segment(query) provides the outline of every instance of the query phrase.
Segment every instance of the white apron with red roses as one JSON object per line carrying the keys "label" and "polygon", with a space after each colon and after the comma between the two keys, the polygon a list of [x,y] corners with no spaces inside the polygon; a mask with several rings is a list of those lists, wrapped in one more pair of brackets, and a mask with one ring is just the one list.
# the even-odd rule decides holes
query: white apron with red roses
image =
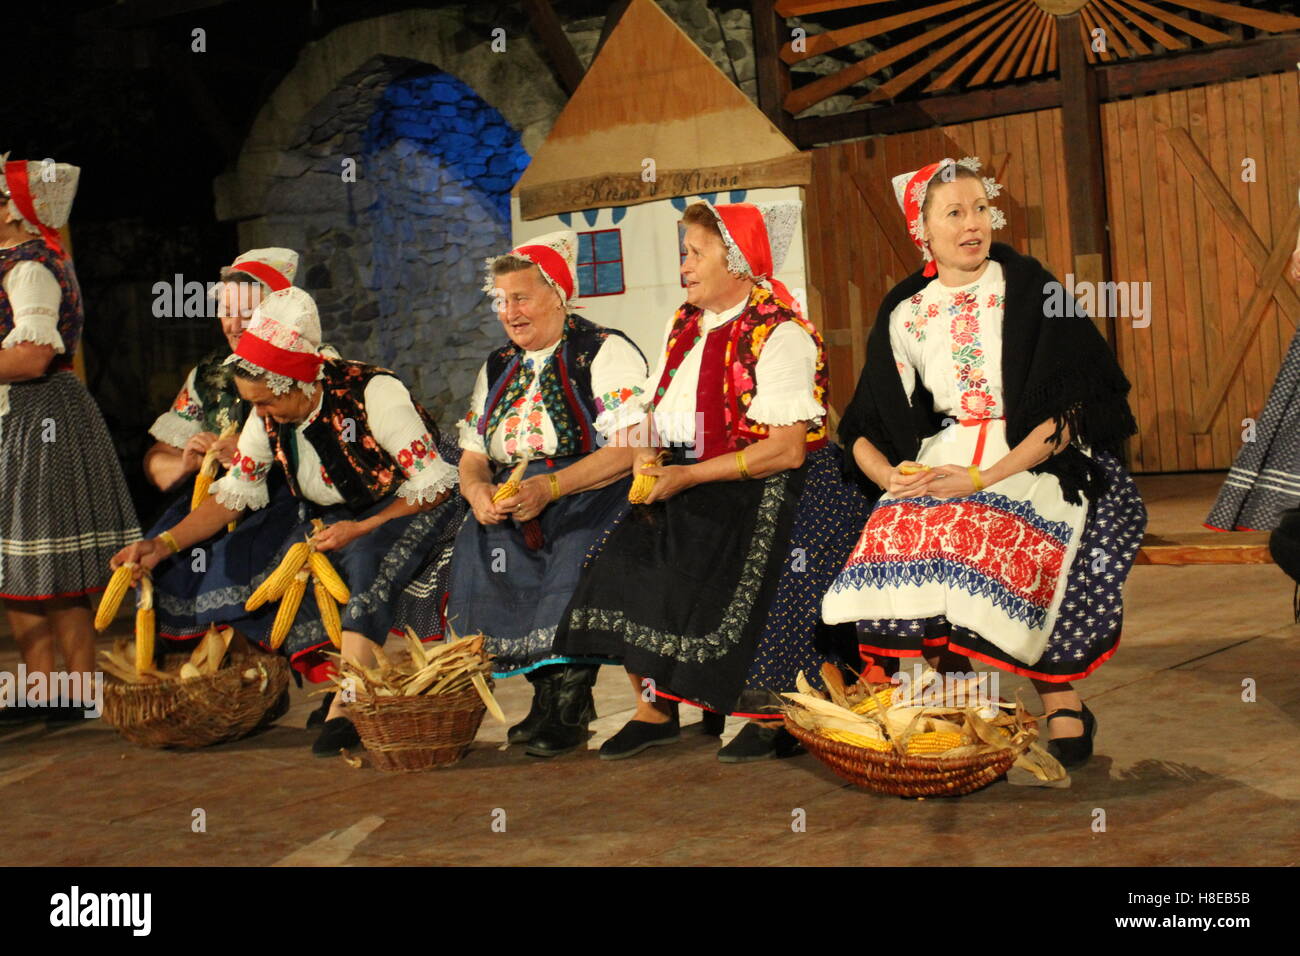
{"label": "white apron with red roses", "polygon": [[[823,617],[829,623],[872,619],[915,620],[944,616],[951,624],[969,629],[1027,665],[1039,660],[1054,625],[1086,518],[1086,506],[1065,503],[1056,477],[1022,472],[967,497],[898,499],[882,495],[845,567],[823,600]],[[993,260],[976,283],[959,288],[945,287],[937,279],[895,309],[890,318],[890,335],[896,366],[910,397],[918,377],[935,398],[935,410],[950,420],[941,432],[923,441],[916,460],[926,465],[989,466],[1008,453],[1000,368],[1005,283],[1001,266]]]}

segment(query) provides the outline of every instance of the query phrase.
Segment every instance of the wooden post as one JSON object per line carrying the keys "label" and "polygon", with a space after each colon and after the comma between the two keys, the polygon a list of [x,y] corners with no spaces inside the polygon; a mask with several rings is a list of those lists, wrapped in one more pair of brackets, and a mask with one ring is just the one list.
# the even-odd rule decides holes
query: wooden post
{"label": "wooden post", "polygon": [[755,66],[759,107],[787,138],[793,139],[794,131],[793,117],[785,110],[783,104],[791,88],[789,68],[779,55],[784,38],[780,34],[784,29],[784,20],[776,13],[774,0],[752,0],[751,9],[754,43]]}
{"label": "wooden post", "polygon": [[[1075,282],[1101,282],[1109,279],[1110,269],[1101,121],[1097,75],[1087,62],[1080,16],[1076,13],[1057,17],[1065,171],[1068,187],[1071,245]],[[1116,342],[1115,317],[1107,316],[1105,320],[1093,318],[1114,348]]]}
{"label": "wooden post", "polygon": [[577,88],[584,74],[583,68],[549,0],[523,0],[523,5],[528,14],[532,25],[550,58],[557,75],[566,92],[571,96]]}

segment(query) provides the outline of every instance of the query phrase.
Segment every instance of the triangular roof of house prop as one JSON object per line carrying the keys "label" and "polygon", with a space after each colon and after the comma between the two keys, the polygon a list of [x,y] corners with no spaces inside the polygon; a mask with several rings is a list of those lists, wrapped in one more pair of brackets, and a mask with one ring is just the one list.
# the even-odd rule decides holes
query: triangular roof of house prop
{"label": "triangular roof of house prop", "polygon": [[681,196],[735,189],[808,184],[811,170],[810,154],[802,153],[652,0],[632,0],[515,188],[524,220],[565,212],[634,204]]}

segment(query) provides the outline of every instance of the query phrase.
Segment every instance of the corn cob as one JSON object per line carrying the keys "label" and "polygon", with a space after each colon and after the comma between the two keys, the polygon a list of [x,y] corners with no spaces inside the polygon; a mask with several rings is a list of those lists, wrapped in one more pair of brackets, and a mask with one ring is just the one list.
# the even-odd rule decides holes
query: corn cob
{"label": "corn cob", "polygon": [[[220,466],[214,448],[210,448],[203,457],[196,479],[191,501],[191,511],[195,510],[204,503]],[[232,438],[238,429],[238,423],[227,423],[220,433],[219,439]]]}
{"label": "corn cob", "polygon": [[310,573],[303,567],[294,576],[283,596],[273,623],[270,639],[271,648],[278,650],[288,634],[299,609]]}
{"label": "corn cob", "polygon": [[246,602],[246,611],[255,611],[268,601],[281,598],[296,575],[309,560],[309,544],[304,541],[296,543],[289,548],[277,569],[263,581]]}
{"label": "corn cob", "polygon": [[342,629],[338,606],[328,587],[318,576],[314,582],[314,593],[321,619],[328,637],[336,649],[342,649]]}
{"label": "corn cob", "polygon": [[925,465],[900,465],[899,470],[900,474],[907,475],[912,475],[921,473],[926,471],[931,470],[931,466]]}
{"label": "corn cob", "polygon": [[656,476],[641,474],[636,474],[633,479],[628,495],[628,502],[634,504],[644,504],[657,480]]}
{"label": "corn cob", "polygon": [[894,688],[890,687],[865,698],[851,708],[854,713],[861,715],[875,712],[879,706],[890,707],[894,693]]}
{"label": "corn cob", "polygon": [[350,592],[346,584],[325,554],[311,549],[309,556],[310,568],[318,583],[325,588],[332,599],[340,605],[346,605],[350,598]]}
{"label": "corn cob", "polygon": [[153,607],[153,586],[150,578],[146,573],[141,582],[141,599],[136,611],[135,634],[135,667],[138,674],[154,670],[155,621],[155,613]]}
{"label": "corn cob", "polygon": [[113,573],[97,610],[94,624],[95,630],[103,631],[111,624],[115,617],[126,592],[130,587],[134,564],[127,562],[119,566]]}
{"label": "corn cob", "polygon": [[907,740],[907,754],[912,755],[937,755],[963,745],[962,734],[944,731],[915,734]]}
{"label": "corn cob", "polygon": [[492,498],[493,504],[505,499],[516,496],[519,492],[522,482],[522,477],[530,458],[524,457],[511,472],[507,481],[497,489]]}
{"label": "corn cob", "polygon": [[819,729],[819,735],[828,739],[858,747],[880,752],[892,751],[893,747],[889,742],[846,731],[823,729]]}

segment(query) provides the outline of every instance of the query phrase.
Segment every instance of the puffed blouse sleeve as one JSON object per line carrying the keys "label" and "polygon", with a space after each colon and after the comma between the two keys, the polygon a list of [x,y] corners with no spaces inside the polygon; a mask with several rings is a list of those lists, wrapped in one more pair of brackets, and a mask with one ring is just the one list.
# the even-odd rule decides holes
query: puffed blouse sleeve
{"label": "puffed blouse sleeve", "polygon": [[788,321],[780,324],[764,344],[755,368],[755,394],[746,414],[752,421],[772,426],[783,426],[805,421],[818,422],[825,414],[825,408],[814,396],[817,349],[812,336],[795,322]]}
{"label": "puffed blouse sleeve", "polygon": [[269,501],[266,478],[274,460],[263,422],[255,409],[251,410],[238,439],[237,448],[228,472],[212,486],[212,492],[221,506],[237,511],[247,508],[254,510],[264,507]]}
{"label": "puffed blouse sleeve", "polygon": [[591,382],[597,413],[595,427],[605,439],[611,440],[616,433],[641,421],[645,413],[641,398],[644,393],[648,366],[640,352],[624,337],[610,334],[599,350],[592,364]]}
{"label": "puffed blouse sleeve", "polygon": [[197,367],[190,370],[181,388],[169,409],[157,417],[148,431],[155,439],[177,448],[183,448],[190,438],[202,431],[203,409],[197,397],[195,386]]}
{"label": "puffed blouse sleeve", "polygon": [[468,406],[467,414],[457,423],[459,446],[463,451],[475,452],[485,456],[489,454],[483,436],[478,435],[478,427],[486,400],[488,386],[487,379],[486,362],[480,368]]}
{"label": "puffed blouse sleeve", "polygon": [[454,488],[458,482],[458,469],[438,454],[436,443],[415,406],[406,387],[395,376],[377,375],[365,387],[365,405],[371,433],[378,444],[394,458],[406,479],[397,489],[397,494],[411,504],[431,502],[444,492]]}
{"label": "puffed blouse sleeve", "polygon": [[58,330],[58,323],[62,291],[53,273],[41,263],[30,260],[16,263],[4,277],[4,289],[8,296],[13,315],[13,327],[0,344],[0,348],[11,348],[23,342],[51,346],[56,353],[65,353],[65,345]]}

